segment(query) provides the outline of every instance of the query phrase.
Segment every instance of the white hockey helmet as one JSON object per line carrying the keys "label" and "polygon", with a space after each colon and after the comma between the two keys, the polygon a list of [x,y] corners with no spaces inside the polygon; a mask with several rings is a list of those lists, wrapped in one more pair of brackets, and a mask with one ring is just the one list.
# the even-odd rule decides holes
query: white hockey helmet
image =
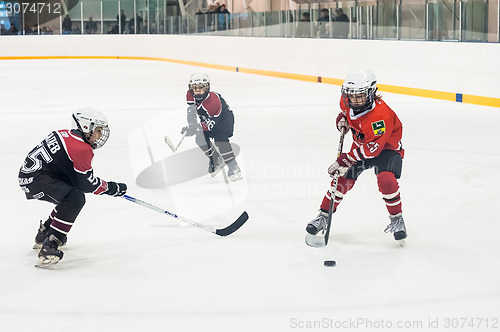
{"label": "white hockey helmet", "polygon": [[[188,85],[188,88],[191,93],[196,100],[196,101],[200,102],[204,100],[206,98],[210,91],[210,80],[207,74],[201,73],[195,73],[190,77]],[[199,94],[197,96],[194,92],[194,87],[199,87],[201,86],[205,90],[203,94]]]}
{"label": "white hockey helmet", "polygon": [[[342,96],[345,104],[355,110],[365,110],[371,107],[376,95],[377,89],[377,82],[376,78],[374,74],[371,70],[364,70],[358,69],[348,74],[348,75],[342,86]],[[366,104],[359,106],[360,105],[353,106],[351,102],[349,97],[353,95],[358,95],[361,94],[366,94]]]}
{"label": "white hockey helmet", "polygon": [[[109,137],[110,132],[107,119],[102,112],[101,112],[89,107],[79,109],[72,115],[75,127],[83,133],[86,141],[88,143],[95,149],[102,147],[106,142]],[[89,140],[92,135],[94,131],[97,127],[102,127],[102,136],[93,143],[90,143]]]}

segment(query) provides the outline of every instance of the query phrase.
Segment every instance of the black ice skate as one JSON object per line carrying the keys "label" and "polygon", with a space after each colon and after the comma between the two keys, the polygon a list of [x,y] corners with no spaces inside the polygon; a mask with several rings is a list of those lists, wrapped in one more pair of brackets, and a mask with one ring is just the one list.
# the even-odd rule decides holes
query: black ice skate
{"label": "black ice skate", "polygon": [[[33,249],[41,249],[44,241],[48,234],[48,230],[43,221],[41,219],[39,228],[37,233],[35,237],[35,243],[33,247]],[[62,245],[60,246],[65,246],[66,244],[67,238],[68,237],[64,236]]]}
{"label": "black ice skate", "polygon": [[224,167],[224,163],[222,157],[218,154],[214,154],[213,156],[209,158],[209,166],[208,170],[209,174],[211,174],[212,177],[216,176],[223,168]]}
{"label": "black ice skate", "polygon": [[228,174],[227,174],[229,179],[234,182],[242,179],[241,169],[239,167],[236,161],[236,160],[233,159],[232,161],[228,163]]}
{"label": "black ice skate", "polygon": [[399,214],[389,216],[391,221],[391,223],[386,227],[387,228],[383,231],[387,233],[389,232],[393,233],[394,239],[399,242],[401,246],[404,246],[404,240],[405,240],[407,236],[406,229],[402,215],[402,213],[397,213]]}
{"label": "black ice skate", "polygon": [[35,266],[45,268],[43,267],[48,267],[56,264],[62,259],[64,255],[62,251],[58,250],[58,247],[63,243],[52,234],[44,240],[41,250],[38,254],[39,260]]}
{"label": "black ice skate", "polygon": [[309,222],[306,228],[306,230],[309,234],[314,235],[323,230],[326,230],[328,217],[328,213],[321,210],[320,211],[320,212],[316,218]]}

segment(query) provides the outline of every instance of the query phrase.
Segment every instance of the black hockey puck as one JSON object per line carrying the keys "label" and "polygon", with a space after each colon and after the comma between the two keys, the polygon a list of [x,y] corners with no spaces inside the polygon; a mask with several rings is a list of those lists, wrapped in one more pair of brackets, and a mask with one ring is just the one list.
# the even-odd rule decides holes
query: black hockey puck
{"label": "black hockey puck", "polygon": [[331,267],[337,266],[336,265],[336,261],[332,260],[328,260],[324,261],[324,266]]}

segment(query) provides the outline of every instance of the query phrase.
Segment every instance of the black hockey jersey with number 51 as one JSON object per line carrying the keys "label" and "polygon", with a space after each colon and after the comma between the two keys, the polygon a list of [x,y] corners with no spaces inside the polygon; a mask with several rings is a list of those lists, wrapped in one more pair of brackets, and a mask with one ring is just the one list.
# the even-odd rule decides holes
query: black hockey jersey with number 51
{"label": "black hockey jersey with number 51", "polygon": [[47,138],[31,150],[20,169],[19,176],[19,184],[22,186],[30,183],[40,175],[46,175],[58,180],[66,183],[86,193],[101,194],[107,190],[107,182],[99,178],[94,176],[92,167],[93,151],[92,147],[83,140],[79,131],[73,130],[58,130],[50,133]]}
{"label": "black hockey jersey with number 51", "polygon": [[[186,96],[187,104],[190,105],[195,105],[197,109],[197,113],[200,119],[200,123],[202,127],[203,131],[213,131],[218,130],[220,126],[224,126],[226,123],[231,124],[235,120],[233,120],[232,111],[229,106],[219,93],[214,92],[210,92],[204,100],[197,104],[189,89]],[[232,121],[224,121],[227,118]]]}

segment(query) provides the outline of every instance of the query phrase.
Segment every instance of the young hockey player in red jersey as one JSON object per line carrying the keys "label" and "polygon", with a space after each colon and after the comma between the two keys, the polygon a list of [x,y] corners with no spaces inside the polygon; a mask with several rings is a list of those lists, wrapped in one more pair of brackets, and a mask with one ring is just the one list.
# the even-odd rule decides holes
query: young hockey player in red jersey
{"label": "young hockey player in red jersey", "polygon": [[110,133],[106,117],[99,111],[88,108],[77,111],[72,115],[76,129],[68,130],[59,130],[51,132],[48,137],[29,152],[19,172],[19,184],[25,193],[27,199],[36,199],[46,201],[56,205],[46,222],[41,221],[35,240],[34,249],[40,249],[38,267],[43,267],[55,264],[63,257],[63,252],[58,248],[66,244],[67,235],[85,203],[85,197],[84,193],[103,194],[114,196],[121,196],[126,193],[127,187],[124,183],[107,182],[95,176],[92,168],[93,150],[102,147],[108,139]]}
{"label": "young hockey player in red jersey", "polygon": [[[353,141],[351,149],[348,153],[342,153],[328,169],[330,176],[339,171],[339,176],[333,204],[333,212],[335,212],[343,197],[354,185],[359,175],[365,170],[373,167],[377,178],[378,186],[384,200],[390,216],[390,224],[386,227],[385,232],[391,232],[396,240],[402,242],[407,236],[406,230],[402,215],[402,207],[398,181],[401,175],[404,152],[401,142],[402,134],[402,125],[399,119],[392,109],[377,95],[376,78],[370,70],[356,70],[348,75],[342,86],[342,96],[340,102],[341,112],[338,116],[336,122],[338,130],[352,131]],[[315,235],[326,227],[331,198],[329,191],[324,197],[320,209],[319,215],[306,226],[307,233]]]}
{"label": "young hockey player in red jersey", "polygon": [[[187,132],[187,136],[191,136],[196,135],[196,143],[204,152],[209,159],[209,172],[213,177],[223,168],[225,163],[228,167],[228,176],[231,181],[237,181],[242,179],[241,171],[236,161],[234,153],[228,138],[233,137],[234,125],[234,116],[232,111],[229,106],[219,93],[210,91],[210,80],[207,74],[196,73],[192,75],[189,81],[186,97],[188,106],[187,111],[187,118],[188,126],[184,127],[181,133]],[[197,122],[197,114],[200,120],[201,129]],[[215,146],[214,145],[211,139],[213,139]],[[218,151],[214,148],[217,147]]]}

